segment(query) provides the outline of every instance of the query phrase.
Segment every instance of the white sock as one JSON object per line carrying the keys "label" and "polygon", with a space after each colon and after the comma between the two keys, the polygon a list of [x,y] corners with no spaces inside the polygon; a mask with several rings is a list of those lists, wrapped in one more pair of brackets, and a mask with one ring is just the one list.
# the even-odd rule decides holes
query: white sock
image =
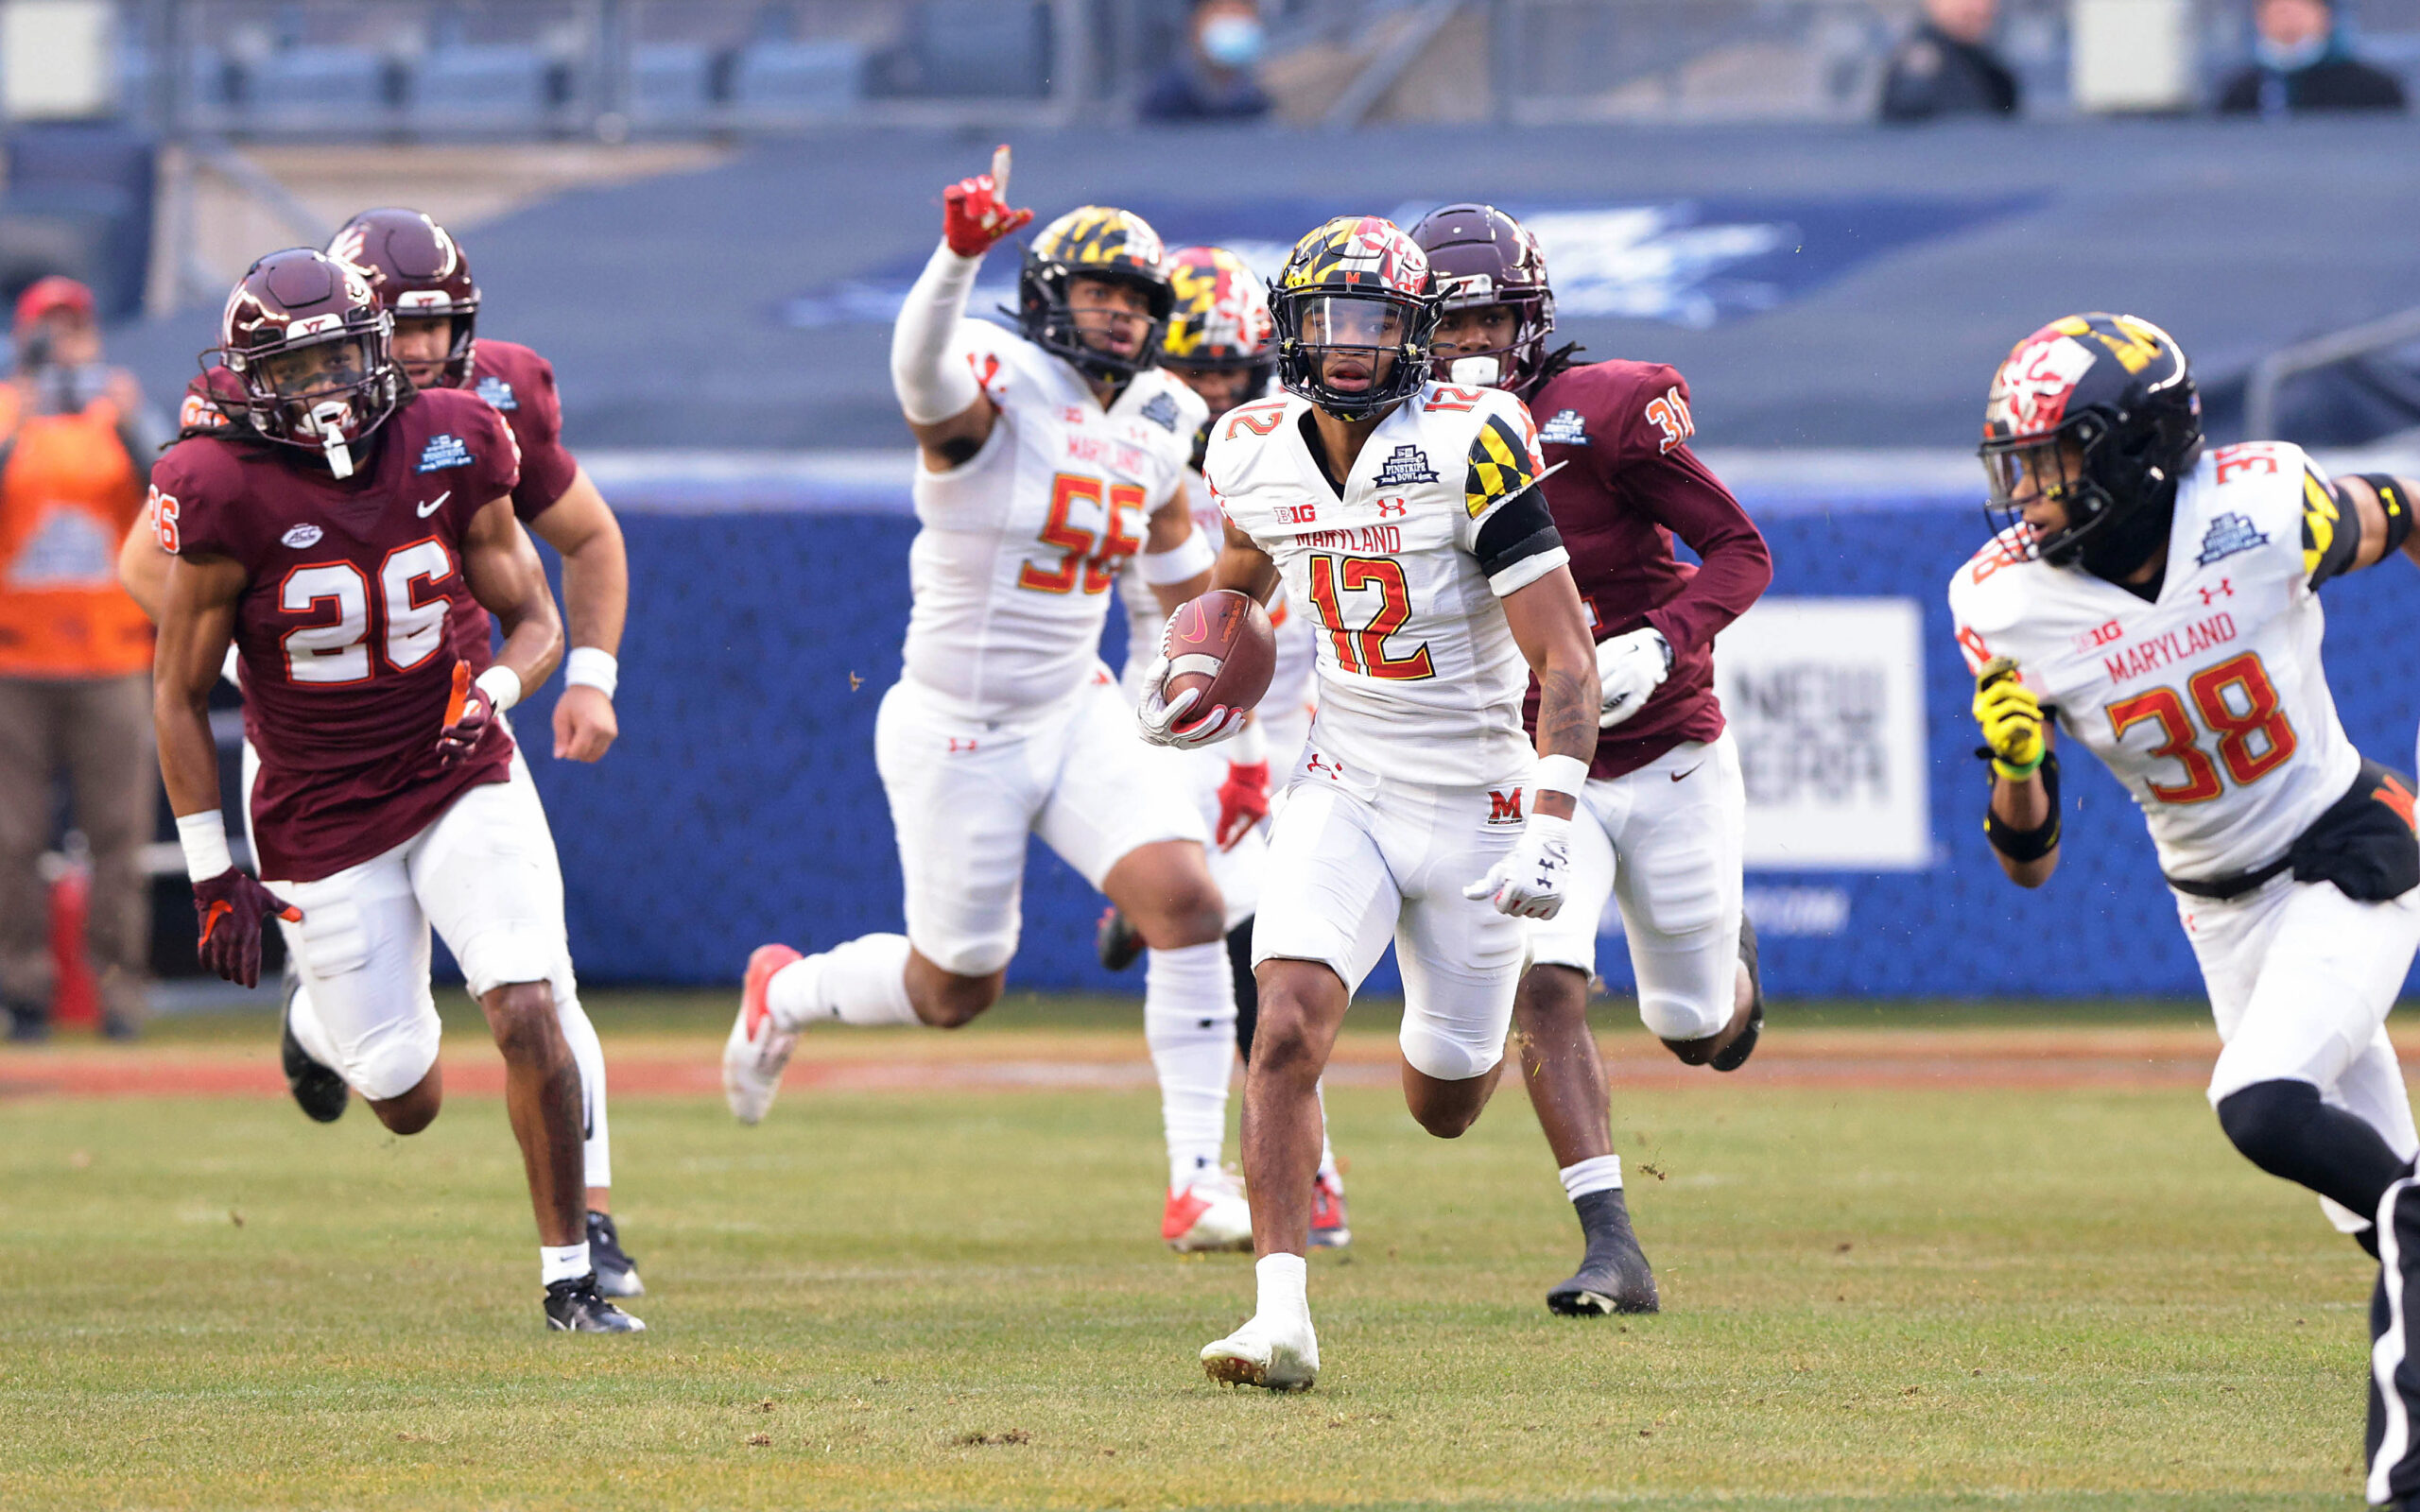
{"label": "white sock", "polygon": [[1610,1154],[1603,1157],[1590,1158],[1561,1168],[1559,1174],[1568,1198],[1576,1202],[1579,1198],[1597,1192],[1620,1189],[1623,1184],[1619,1156]]}
{"label": "white sock", "polygon": [[607,1109],[605,1063],[597,1035],[574,988],[562,991],[569,983],[559,982],[555,1000],[561,1027],[580,1075],[585,1187],[608,1188],[612,1185],[610,1139]]}
{"label": "white sock", "polygon": [[1145,1035],[1160,1085],[1172,1191],[1183,1191],[1202,1175],[1219,1169],[1234,1056],[1236,1010],[1232,972],[1223,941],[1148,953],[1145,1007]]}
{"label": "white sock", "polygon": [[296,1038],[307,1055],[323,1066],[341,1073],[341,1060],[332,1039],[318,1016],[306,980],[298,984],[288,1015]]}
{"label": "white sock", "polygon": [[560,1280],[576,1280],[590,1274],[593,1270],[589,1244],[584,1240],[575,1245],[558,1247],[541,1246],[542,1285],[551,1285]]}
{"label": "white sock", "polygon": [[774,974],[768,986],[768,1003],[776,1023],[793,1033],[814,1023],[838,1022],[859,1026],[919,1024],[903,978],[910,946],[903,935],[878,934],[858,937],[793,963]]}
{"label": "white sock", "polygon": [[1303,1255],[1272,1252],[1254,1263],[1257,1286],[1256,1317],[1274,1323],[1307,1322],[1306,1263]]}
{"label": "white sock", "polygon": [[1327,1131],[1327,1118],[1324,1104],[1324,1084],[1323,1077],[1315,1083],[1315,1095],[1318,1099],[1322,1117],[1322,1149],[1318,1175],[1340,1191],[1341,1187],[1340,1173],[1338,1167]]}

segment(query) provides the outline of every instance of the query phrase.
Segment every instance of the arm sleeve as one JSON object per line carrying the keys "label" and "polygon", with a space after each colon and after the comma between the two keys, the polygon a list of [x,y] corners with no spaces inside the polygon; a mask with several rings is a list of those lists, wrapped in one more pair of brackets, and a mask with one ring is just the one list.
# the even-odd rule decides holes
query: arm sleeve
{"label": "arm sleeve", "polygon": [[1704,644],[1754,603],[1772,580],[1772,556],[1763,536],[1724,486],[1686,444],[1694,429],[1687,382],[1672,368],[1656,368],[1631,392],[1617,420],[1615,483],[1618,492],[1691,547],[1703,563],[1677,595],[1645,617],[1679,656]]}
{"label": "arm sleeve", "polygon": [[936,424],[966,411],[983,391],[956,349],[956,337],[980,261],[959,256],[943,242],[937,249],[907,296],[894,328],[890,363],[894,389],[907,419],[916,424]]}
{"label": "arm sleeve", "polygon": [[577,474],[579,463],[562,444],[561,401],[551,362],[536,360],[529,384],[517,388],[519,424],[513,428],[520,454],[519,478],[512,490],[515,512],[526,523],[546,510],[565,494]]}

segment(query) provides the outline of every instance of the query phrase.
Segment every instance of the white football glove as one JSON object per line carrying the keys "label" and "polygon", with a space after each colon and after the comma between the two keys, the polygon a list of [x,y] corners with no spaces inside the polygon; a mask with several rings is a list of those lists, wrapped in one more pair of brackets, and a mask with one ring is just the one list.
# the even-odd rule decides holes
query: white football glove
{"label": "white football glove", "polygon": [[1146,672],[1143,694],[1137,711],[1140,732],[1146,743],[1179,749],[1193,749],[1224,741],[1241,730],[1249,716],[1249,711],[1224,707],[1214,708],[1199,726],[1181,730],[1173,728],[1190,715],[1201,690],[1186,690],[1171,702],[1163,697],[1163,686],[1171,667],[1166,654],[1156,657]]}
{"label": "white football glove", "polygon": [[1485,877],[1465,886],[1462,894],[1470,900],[1490,900],[1500,914],[1550,920],[1560,912],[1567,885],[1571,819],[1532,812],[1512,849],[1489,870]]}
{"label": "white football glove", "polygon": [[1653,627],[1644,627],[1597,644],[1596,649],[1601,698],[1599,729],[1612,729],[1635,714],[1670,673],[1673,657],[1668,641]]}

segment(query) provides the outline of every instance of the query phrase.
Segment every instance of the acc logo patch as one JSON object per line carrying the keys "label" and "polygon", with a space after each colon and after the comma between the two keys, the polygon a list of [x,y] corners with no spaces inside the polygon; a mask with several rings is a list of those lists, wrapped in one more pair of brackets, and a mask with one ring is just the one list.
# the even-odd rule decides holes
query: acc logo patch
{"label": "acc logo patch", "polygon": [[2207,527],[2196,558],[2198,564],[2205,566],[2229,557],[2252,550],[2268,543],[2269,536],[2257,529],[2249,516],[2235,512],[2226,512],[2214,517]]}
{"label": "acc logo patch", "polygon": [[1582,446],[1590,444],[1585,429],[1584,420],[1576,409],[1566,408],[1560,411],[1540,427],[1537,438],[1540,443]]}
{"label": "acc logo patch", "polygon": [[1179,412],[1175,402],[1169,394],[1164,392],[1156,395],[1140,409],[1141,417],[1160,424],[1165,429],[1172,432],[1178,427]]}
{"label": "acc logo patch", "polygon": [[1397,447],[1382,465],[1374,481],[1377,488],[1398,488],[1415,484],[1438,481],[1438,474],[1429,464],[1424,453],[1416,445],[1405,444]]}
{"label": "acc logo patch", "polygon": [[290,527],[281,539],[284,545],[296,549],[305,549],[319,542],[323,537],[322,528],[317,524],[302,524]]}
{"label": "acc logo patch", "polygon": [[474,459],[466,445],[460,438],[449,433],[435,436],[427,441],[415,471],[423,473],[471,465]]}
{"label": "acc logo patch", "polygon": [[499,412],[509,412],[518,409],[517,399],[510,383],[496,375],[491,374],[480,379],[475,387],[477,396]]}

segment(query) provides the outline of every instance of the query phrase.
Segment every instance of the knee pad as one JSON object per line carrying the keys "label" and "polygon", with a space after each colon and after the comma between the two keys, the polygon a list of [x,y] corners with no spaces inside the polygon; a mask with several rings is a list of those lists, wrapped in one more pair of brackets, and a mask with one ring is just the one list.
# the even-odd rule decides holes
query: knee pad
{"label": "knee pad", "polygon": [[1499,1064],[1504,1049],[1500,1039],[1490,1045],[1470,1035],[1450,1035],[1435,1025],[1416,1024],[1408,1019],[1399,1033],[1399,1043],[1405,1061],[1421,1074],[1443,1081],[1461,1081],[1483,1075]]}
{"label": "knee pad", "polygon": [[382,1026],[363,1040],[348,1048],[340,1071],[346,1081],[366,1099],[384,1102],[399,1097],[421,1083],[438,1058],[441,1026],[433,1013]]}
{"label": "knee pad", "polygon": [[501,986],[545,982],[553,990],[566,954],[562,937],[549,929],[524,923],[503,923],[479,932],[464,942],[457,954],[471,996],[479,999]]}
{"label": "knee pad", "polygon": [[1707,1038],[1720,1033],[1730,1022],[1734,1007],[1728,997],[1719,1005],[1701,1004],[1670,993],[1642,993],[1638,1004],[1641,1022],[1660,1040],[1684,1041]]}

